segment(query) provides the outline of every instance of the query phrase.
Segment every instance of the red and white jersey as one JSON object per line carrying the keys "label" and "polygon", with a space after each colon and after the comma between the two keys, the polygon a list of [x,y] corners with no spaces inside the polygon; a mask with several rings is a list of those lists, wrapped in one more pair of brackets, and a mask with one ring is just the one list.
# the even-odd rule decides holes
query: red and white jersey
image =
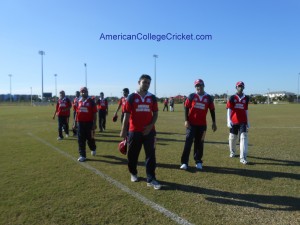
{"label": "red and white jersey", "polygon": [[70,113],[71,103],[69,99],[70,98],[65,97],[62,99],[58,99],[56,106],[56,115],[59,116],[70,116]]}
{"label": "red and white jersey", "polygon": [[97,113],[97,108],[95,102],[90,98],[85,99],[87,100],[83,100],[82,98],[77,102],[76,111],[76,121],[79,122],[93,122],[95,113]]}
{"label": "red and white jersey", "polygon": [[[145,126],[149,125],[152,121],[153,116],[153,112],[157,112],[158,110],[158,106],[156,98],[157,97],[148,92],[144,97],[144,98],[137,93],[133,93],[128,96],[125,106],[125,113],[130,113],[129,124],[129,131],[136,132],[143,132]],[[154,125],[152,129],[155,129]]]}
{"label": "red and white jersey", "polygon": [[127,98],[123,96],[123,98],[122,96],[120,100],[119,101],[119,106],[123,107],[122,108],[122,112],[123,114],[125,110],[125,106],[126,104]]}
{"label": "red and white jersey", "polygon": [[185,107],[189,109],[188,120],[191,125],[200,126],[206,125],[207,124],[206,117],[208,109],[212,110],[216,109],[215,108],[212,98],[209,94],[205,93],[201,96],[196,93],[194,93],[189,95],[185,102]]}
{"label": "red and white jersey", "polygon": [[244,95],[240,97],[236,94],[230,97],[227,103],[227,109],[231,109],[231,111],[230,118],[233,124],[236,124],[247,123],[247,115],[246,111],[248,110],[249,97],[245,95]]}
{"label": "red and white jersey", "polygon": [[100,99],[100,97],[97,101],[97,109],[100,110],[107,110],[108,106],[108,102],[107,99]]}
{"label": "red and white jersey", "polygon": [[72,107],[74,112],[75,110],[76,112],[76,107],[78,102],[80,98],[81,97],[75,97],[73,100]]}

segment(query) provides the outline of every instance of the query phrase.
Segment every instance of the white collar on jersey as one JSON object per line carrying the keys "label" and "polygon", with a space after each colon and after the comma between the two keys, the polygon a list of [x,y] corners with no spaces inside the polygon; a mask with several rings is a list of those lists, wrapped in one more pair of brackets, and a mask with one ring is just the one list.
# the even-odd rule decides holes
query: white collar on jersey
{"label": "white collar on jersey", "polygon": [[147,91],[146,95],[143,97],[136,91],[134,92],[139,95],[142,101],[143,102],[144,102],[146,97],[153,95],[153,94]]}
{"label": "white collar on jersey", "polygon": [[245,99],[245,94],[243,93],[244,94],[240,97],[236,92],[236,95],[239,99],[240,102],[244,97]]}

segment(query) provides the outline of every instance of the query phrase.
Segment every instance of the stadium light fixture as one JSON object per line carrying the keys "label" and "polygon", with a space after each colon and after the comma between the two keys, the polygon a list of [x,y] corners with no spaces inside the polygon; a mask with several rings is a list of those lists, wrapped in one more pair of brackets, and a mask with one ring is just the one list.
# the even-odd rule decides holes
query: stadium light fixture
{"label": "stadium light fixture", "polygon": [[11,80],[12,74],[7,75],[10,77],[10,102],[12,102],[12,89]]}
{"label": "stadium light fixture", "polygon": [[154,59],[154,94],[156,97],[156,60],[158,57],[159,56],[155,54],[153,55]]}
{"label": "stadium light fixture", "polygon": [[84,63],[85,69],[85,86],[87,89],[87,65],[88,64]]}
{"label": "stadium light fixture", "polygon": [[41,97],[43,103],[43,97],[44,93],[43,88],[43,57],[45,54],[45,52],[41,50],[37,53],[41,55],[41,68],[42,82],[42,96]]}

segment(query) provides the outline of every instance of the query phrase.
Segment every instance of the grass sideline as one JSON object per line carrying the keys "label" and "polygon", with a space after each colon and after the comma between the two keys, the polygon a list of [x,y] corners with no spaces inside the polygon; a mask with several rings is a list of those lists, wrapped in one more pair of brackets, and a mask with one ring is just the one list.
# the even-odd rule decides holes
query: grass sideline
{"label": "grass sideline", "polygon": [[[159,118],[157,124],[157,178],[163,185],[163,189],[158,191],[146,187],[143,151],[141,152],[138,171],[142,179],[139,183],[131,183],[126,165],[126,158],[118,152],[120,121],[113,123],[112,118],[116,105],[111,105],[107,121],[107,130],[103,133],[96,133],[97,157],[88,156],[87,164],[104,173],[138,193],[194,224],[300,224],[300,151],[300,105],[290,104],[288,105],[250,105],[249,110],[250,123],[249,138],[249,166],[240,164],[238,158],[230,159],[227,142],[228,134],[225,105],[216,105],[216,113],[218,130],[214,133],[210,129],[211,120],[208,112],[208,129],[205,146],[203,172],[196,172],[191,155],[190,158],[190,171],[179,171],[181,153],[184,143],[185,131],[183,124],[183,112],[182,105],[175,105],[175,112],[162,112],[163,105],[159,106]],[[2,130],[0,134],[0,163],[1,167],[0,200],[0,224],[74,224],[87,225],[110,224],[176,224],[175,222],[112,185],[97,175],[28,135],[31,133],[74,157],[78,157],[76,138],[71,137],[60,142],[57,141],[57,121],[52,120],[54,106],[37,107],[0,105],[0,123]]]}

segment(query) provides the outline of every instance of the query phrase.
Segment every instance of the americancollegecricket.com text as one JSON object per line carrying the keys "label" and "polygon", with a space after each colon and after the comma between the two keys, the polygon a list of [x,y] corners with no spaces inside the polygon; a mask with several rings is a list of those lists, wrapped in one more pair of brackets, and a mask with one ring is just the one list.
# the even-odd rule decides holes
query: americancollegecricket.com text
{"label": "americancollegecricket.com text", "polygon": [[213,38],[211,34],[195,34],[191,33],[187,34],[183,33],[174,33],[158,34],[146,33],[126,34],[121,33],[119,34],[109,34],[101,33],[99,40],[104,41],[112,41],[110,40],[117,41],[158,41],[156,42],[165,41],[208,41],[213,39],[211,38]]}

